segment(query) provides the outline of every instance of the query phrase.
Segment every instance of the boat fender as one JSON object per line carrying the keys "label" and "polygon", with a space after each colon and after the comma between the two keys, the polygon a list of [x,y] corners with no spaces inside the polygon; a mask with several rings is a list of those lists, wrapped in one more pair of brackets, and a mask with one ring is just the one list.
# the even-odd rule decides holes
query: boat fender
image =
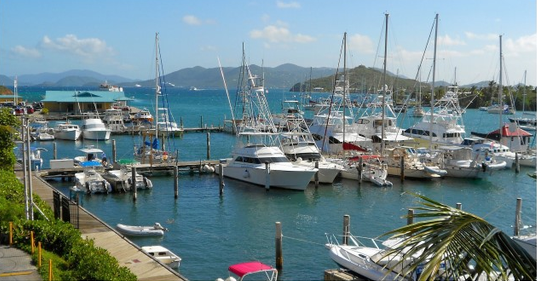
{"label": "boat fender", "polygon": [[487,164],[486,163],[482,163],[482,168],[483,172],[486,172],[487,166]]}
{"label": "boat fender", "polygon": [[86,182],[85,185],[87,191],[89,192],[90,190],[89,182]]}
{"label": "boat fender", "polygon": [[143,182],[145,187],[148,188],[148,184],[147,179],[146,177],[143,177]]}
{"label": "boat fender", "polygon": [[130,187],[132,184],[132,178],[128,178],[128,179],[127,181]]}
{"label": "boat fender", "polygon": [[249,178],[250,176],[249,172],[247,171],[249,170],[245,170],[243,176],[243,178]]}

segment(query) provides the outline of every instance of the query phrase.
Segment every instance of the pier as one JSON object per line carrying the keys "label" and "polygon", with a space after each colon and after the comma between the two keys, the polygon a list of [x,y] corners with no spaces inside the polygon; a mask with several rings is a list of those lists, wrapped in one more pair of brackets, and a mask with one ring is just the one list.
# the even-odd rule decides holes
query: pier
{"label": "pier", "polygon": [[[110,253],[110,255],[116,258],[120,266],[126,266],[132,273],[136,275],[138,280],[176,280],[181,281],[187,279],[177,272],[141,250],[141,248],[136,245],[113,228],[79,205],[77,204],[69,204],[70,209],[74,209],[74,213],[77,213],[76,223],[71,222],[75,227],[79,229],[83,237],[94,240],[95,246],[105,249]],[[33,193],[39,195],[41,199],[48,203],[52,207],[54,207],[54,198],[59,192],[57,191],[36,173],[32,173],[32,179]],[[16,170],[16,175],[20,180],[22,177],[22,170]]]}
{"label": "pier", "polygon": [[[201,160],[199,161],[189,161],[173,162],[148,164],[137,164],[135,165],[137,172],[143,174],[150,175],[154,173],[164,173],[173,174],[176,166],[178,171],[187,172],[203,172],[203,168],[207,165],[214,167],[219,164],[219,160]],[[67,168],[46,169],[38,172],[40,177],[47,178],[67,178],[74,177],[75,173],[83,172],[85,168],[78,166]],[[115,168],[108,167],[106,170],[110,170]]]}

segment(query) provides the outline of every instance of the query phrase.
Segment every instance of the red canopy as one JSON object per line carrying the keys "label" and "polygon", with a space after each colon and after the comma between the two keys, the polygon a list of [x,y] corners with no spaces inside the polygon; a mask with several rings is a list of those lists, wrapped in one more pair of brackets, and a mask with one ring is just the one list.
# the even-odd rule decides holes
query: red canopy
{"label": "red canopy", "polygon": [[270,266],[269,266],[257,261],[252,261],[254,262],[248,262],[236,264],[229,267],[229,271],[234,273],[235,274],[240,277],[242,277],[247,274],[265,271],[269,271],[276,270]]}

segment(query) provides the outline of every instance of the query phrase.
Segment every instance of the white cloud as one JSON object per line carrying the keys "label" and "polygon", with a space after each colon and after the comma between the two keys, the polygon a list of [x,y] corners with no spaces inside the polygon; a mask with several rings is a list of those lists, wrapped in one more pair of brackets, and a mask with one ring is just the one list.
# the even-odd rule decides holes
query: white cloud
{"label": "white cloud", "polygon": [[76,55],[88,60],[92,60],[97,58],[110,56],[114,55],[114,50],[110,47],[107,46],[106,42],[100,39],[96,38],[92,38],[78,39],[75,35],[70,34],[66,35],[66,36],[52,40],[47,36],[44,36],[41,43],[41,47],[45,48],[59,51],[66,52]]}
{"label": "white cloud", "polygon": [[507,39],[505,43],[506,51],[508,53],[514,54],[515,55],[519,55],[522,53],[533,53],[537,52],[537,34],[531,34],[533,35],[524,36],[519,38],[515,40],[511,39]]}
{"label": "white cloud", "polygon": [[373,54],[375,51],[375,46],[372,41],[368,36],[361,35],[359,34],[354,34],[356,35],[351,35],[348,40],[348,48],[351,50],[357,51],[357,52],[365,54]]}
{"label": "white cloud", "polygon": [[466,45],[466,43],[464,41],[456,39],[451,38],[449,35],[444,35],[446,36],[441,36],[438,38],[439,44],[439,45],[450,46],[457,46]]}
{"label": "white cloud", "polygon": [[260,30],[254,30],[250,32],[250,37],[256,39],[263,39],[267,40],[272,43],[293,42],[302,43],[306,43],[311,42],[317,40],[313,37],[308,35],[301,34],[293,35],[287,27],[281,26],[270,25]]}
{"label": "white cloud", "polygon": [[276,3],[278,8],[286,9],[289,8],[299,8],[301,7],[300,3],[292,1],[293,2],[289,2],[277,1],[277,3]]}
{"label": "white cloud", "polygon": [[493,40],[498,38],[498,34],[490,34],[492,33],[486,34],[477,34],[470,32],[465,32],[466,37],[469,39],[487,40]]}
{"label": "white cloud", "polygon": [[31,58],[37,58],[41,57],[41,53],[37,49],[33,48],[28,48],[18,45],[11,49],[11,52],[19,56]]}
{"label": "white cloud", "polygon": [[189,25],[200,25],[202,24],[201,20],[196,17],[196,16],[191,15],[187,15],[183,17],[183,22]]}

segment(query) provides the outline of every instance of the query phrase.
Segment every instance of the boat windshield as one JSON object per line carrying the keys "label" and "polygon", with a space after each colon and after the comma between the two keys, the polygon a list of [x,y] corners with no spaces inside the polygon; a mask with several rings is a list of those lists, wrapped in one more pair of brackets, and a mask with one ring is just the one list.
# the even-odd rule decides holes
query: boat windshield
{"label": "boat windshield", "polygon": [[285,162],[289,162],[289,161],[286,157],[280,156],[282,157],[267,157],[259,158],[259,161],[262,163],[268,163]]}

